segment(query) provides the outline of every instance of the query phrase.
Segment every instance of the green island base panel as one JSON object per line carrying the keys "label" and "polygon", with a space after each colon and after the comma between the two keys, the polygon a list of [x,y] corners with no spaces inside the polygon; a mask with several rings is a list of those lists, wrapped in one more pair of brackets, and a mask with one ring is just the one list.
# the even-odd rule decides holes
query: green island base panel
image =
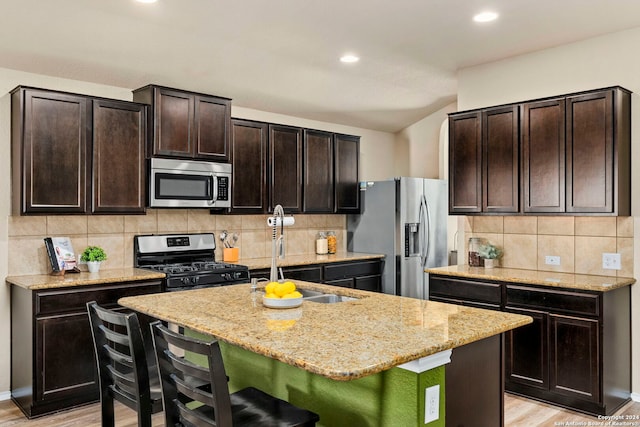
{"label": "green island base panel", "polygon": [[[251,385],[295,405],[320,414],[320,422],[316,425],[327,427],[445,427],[445,366],[440,366],[422,373],[416,373],[398,367],[362,378],[349,381],[336,381],[220,341],[226,372],[229,377],[229,388],[231,393]],[[435,385],[440,385],[439,402],[439,419],[425,424],[425,389]],[[187,335],[206,340],[212,338],[192,331],[187,331]],[[194,362],[206,365],[206,359],[194,359]]]}

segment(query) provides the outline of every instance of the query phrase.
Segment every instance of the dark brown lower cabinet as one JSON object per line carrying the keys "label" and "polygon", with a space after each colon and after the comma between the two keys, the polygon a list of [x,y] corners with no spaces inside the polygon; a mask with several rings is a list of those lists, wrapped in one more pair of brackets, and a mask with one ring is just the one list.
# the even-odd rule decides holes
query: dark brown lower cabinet
{"label": "dark brown lower cabinet", "polygon": [[447,427],[476,427],[481,426],[502,427],[504,423],[504,385],[503,356],[504,334],[499,334],[452,349],[451,362],[445,365],[445,422]]}
{"label": "dark brown lower cabinet", "polygon": [[509,382],[543,390],[549,389],[548,348],[547,332],[548,328],[547,316],[544,312],[522,309],[510,309],[509,312],[533,317],[533,323],[518,328],[510,332],[505,350],[506,368],[506,376]]}
{"label": "dark brown lower cabinet", "polygon": [[28,418],[32,418],[99,400],[99,390],[92,338],[85,303],[93,300],[109,308],[118,307],[116,303],[120,297],[162,292],[162,284],[160,280],[38,290],[30,290],[16,286],[11,287],[11,398]]}
{"label": "dark brown lower cabinet", "polygon": [[[373,260],[338,262],[333,263],[283,267],[283,274],[286,279],[300,280],[358,289],[377,292],[381,292],[381,285],[382,263],[381,259]],[[264,278],[269,279],[270,273],[270,269],[255,269],[250,271],[251,278]]]}
{"label": "dark brown lower cabinet", "polygon": [[[631,333],[630,286],[603,292],[474,279],[470,280],[430,274],[430,300],[495,309],[531,316],[534,322],[505,333],[504,362],[506,391],[594,415],[611,415],[630,400],[631,380]],[[500,300],[496,303],[495,286],[499,287]]]}

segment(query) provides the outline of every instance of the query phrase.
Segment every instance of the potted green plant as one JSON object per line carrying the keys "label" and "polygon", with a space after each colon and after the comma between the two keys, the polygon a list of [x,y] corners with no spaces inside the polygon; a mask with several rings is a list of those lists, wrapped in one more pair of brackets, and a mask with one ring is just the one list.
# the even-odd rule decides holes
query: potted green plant
{"label": "potted green plant", "polygon": [[107,257],[106,253],[100,246],[89,246],[81,253],[81,261],[86,262],[90,273],[98,272],[100,268],[100,263],[108,258]]}
{"label": "potted green plant", "polygon": [[478,250],[479,256],[484,259],[484,268],[492,268],[498,266],[498,258],[501,256],[502,252],[499,248],[494,245],[490,243],[487,243],[480,246]]}

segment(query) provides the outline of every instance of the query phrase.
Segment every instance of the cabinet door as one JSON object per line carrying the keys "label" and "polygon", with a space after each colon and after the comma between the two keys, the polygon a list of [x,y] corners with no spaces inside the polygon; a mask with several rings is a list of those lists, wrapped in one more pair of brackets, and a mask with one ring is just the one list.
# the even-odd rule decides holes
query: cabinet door
{"label": "cabinet door", "polygon": [[613,94],[610,90],[577,96],[567,97],[566,121],[567,125],[567,155],[566,159],[567,169],[566,177],[567,205],[566,212],[590,212],[613,213],[614,173]]}
{"label": "cabinet door", "polygon": [[374,276],[368,276],[358,277],[354,278],[354,286],[356,289],[377,292],[381,292],[381,275],[376,275]]}
{"label": "cabinet door", "polygon": [[565,102],[563,97],[556,99],[523,104],[522,136],[523,208],[524,213],[548,213],[555,212],[559,213],[565,211]]}
{"label": "cabinet door", "polygon": [[92,170],[93,192],[92,213],[145,213],[146,181],[145,152],[147,132],[146,126],[147,110],[144,105],[118,101],[102,100],[93,100],[93,166]]}
{"label": "cabinet door", "polygon": [[449,115],[449,210],[451,214],[482,212],[482,150],[481,117],[480,111]]}
{"label": "cabinet door", "polygon": [[68,315],[47,317],[36,320],[35,355],[35,374],[42,377],[35,379],[35,401],[53,401],[63,399],[71,400],[76,404],[96,400],[99,396],[98,380],[91,332],[87,313],[77,313]]}
{"label": "cabinet door", "polygon": [[512,213],[519,211],[519,106],[510,106],[486,110],[482,112],[483,166],[483,212]]}
{"label": "cabinet door", "polygon": [[312,130],[305,130],[304,135],[304,148],[303,157],[304,170],[303,187],[303,200],[304,212],[309,213],[332,213],[334,208],[334,175],[333,168],[334,164],[333,151],[333,136],[331,133]]}
{"label": "cabinet door", "polygon": [[153,153],[155,155],[185,157],[189,158],[193,156],[194,149],[193,144],[194,139],[192,135],[193,130],[194,96],[183,92],[164,88],[154,88],[155,93],[154,102],[154,119],[155,123]]}
{"label": "cabinet door", "polygon": [[550,314],[549,318],[550,326],[550,391],[571,397],[599,402],[600,398],[599,365],[600,361],[599,352],[599,321],[594,320]]}
{"label": "cabinet door", "polygon": [[517,328],[506,333],[505,360],[505,367],[506,389],[510,390],[509,383],[520,384],[543,390],[548,390],[549,386],[548,332],[548,317],[546,313],[539,311],[507,307],[505,311],[533,317],[533,323]]}
{"label": "cabinet door", "polygon": [[356,136],[343,135],[337,134],[334,136],[335,158],[335,213],[360,213],[360,196],[358,176],[359,170],[359,148],[360,138]]}
{"label": "cabinet door", "polygon": [[232,124],[232,206],[231,211],[238,213],[266,213],[268,208],[267,203],[267,157],[268,125],[264,123],[233,119]]}
{"label": "cabinet door", "polygon": [[297,127],[274,125],[269,125],[270,177],[269,183],[270,187],[270,211],[279,203],[287,213],[302,212],[302,129]]}
{"label": "cabinet door", "polygon": [[231,104],[229,100],[223,98],[202,96],[198,95],[194,97],[194,127],[193,134],[195,138],[194,150],[195,148],[194,157],[205,160],[223,162],[229,161],[230,141],[229,133]]}
{"label": "cabinet door", "polygon": [[88,101],[86,97],[42,91],[21,89],[13,94],[14,121],[13,128],[14,149],[19,151],[15,154],[16,167],[21,164],[22,176],[15,182],[16,186],[21,184],[21,188],[15,188],[16,194],[21,194],[20,214],[39,213],[86,213],[88,209],[89,182],[87,178],[89,161],[88,143],[90,136],[90,128],[87,123],[88,111]]}

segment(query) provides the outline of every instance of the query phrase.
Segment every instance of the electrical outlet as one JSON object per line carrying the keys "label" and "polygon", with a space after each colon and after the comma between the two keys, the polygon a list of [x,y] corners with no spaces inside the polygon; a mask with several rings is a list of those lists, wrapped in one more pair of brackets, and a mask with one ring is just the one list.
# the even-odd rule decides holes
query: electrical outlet
{"label": "electrical outlet", "polygon": [[425,418],[424,423],[426,424],[435,421],[439,419],[439,403],[440,385],[435,385],[425,389]]}
{"label": "electrical outlet", "polygon": [[560,266],[560,257],[558,256],[545,256],[545,264],[550,265]]}
{"label": "electrical outlet", "polygon": [[621,270],[621,257],[619,253],[602,253],[602,269],[608,269]]}

